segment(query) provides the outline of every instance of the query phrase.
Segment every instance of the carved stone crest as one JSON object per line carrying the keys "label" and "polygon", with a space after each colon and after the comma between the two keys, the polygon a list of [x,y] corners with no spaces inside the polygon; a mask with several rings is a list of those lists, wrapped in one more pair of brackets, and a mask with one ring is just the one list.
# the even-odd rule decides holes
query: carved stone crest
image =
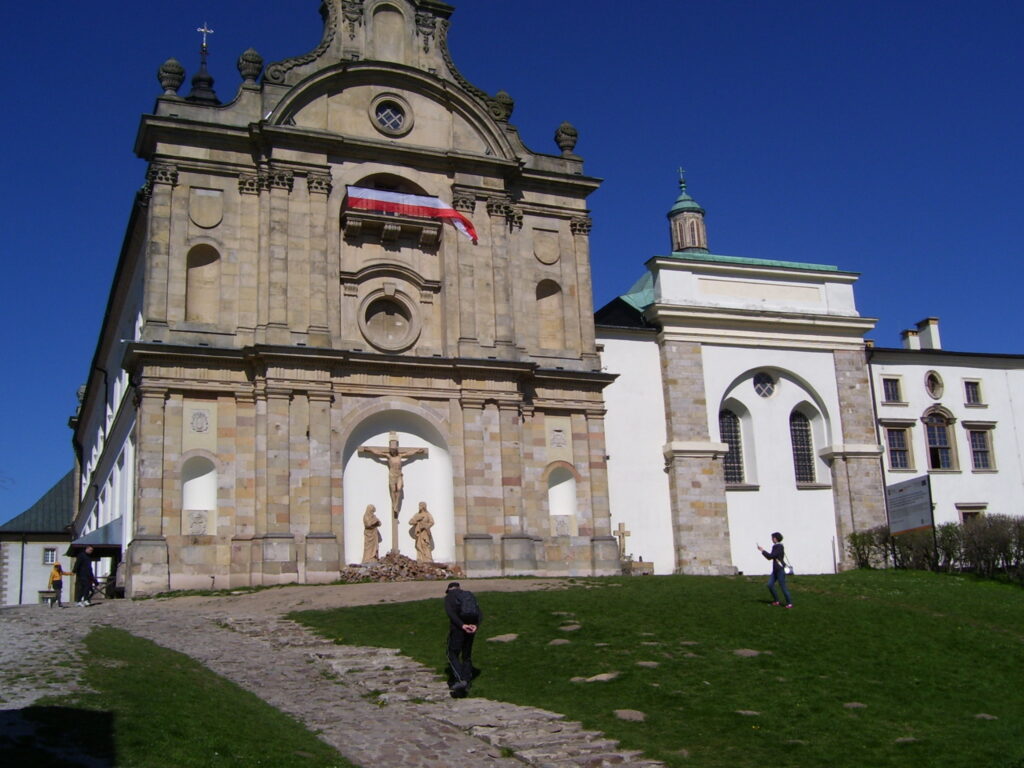
{"label": "carved stone crest", "polygon": [[363,21],[364,9],[363,4],[363,0],[344,0],[342,4],[342,10],[347,26],[350,40],[355,39],[356,29],[357,25],[361,25]]}
{"label": "carved stone crest", "polygon": [[210,421],[209,412],[204,410],[194,410],[191,416],[190,423],[192,431],[198,433],[205,433],[209,431],[210,425]]}
{"label": "carved stone crest", "polygon": [[436,17],[428,11],[420,10],[416,12],[416,31],[419,36],[423,38],[423,49],[424,53],[429,53],[430,45],[435,33],[436,25]]}

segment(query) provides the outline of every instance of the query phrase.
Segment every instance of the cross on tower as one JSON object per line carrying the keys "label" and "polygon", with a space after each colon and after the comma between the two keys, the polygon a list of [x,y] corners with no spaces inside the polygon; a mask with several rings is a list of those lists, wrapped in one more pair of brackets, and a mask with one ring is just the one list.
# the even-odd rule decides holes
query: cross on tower
{"label": "cross on tower", "polygon": [[613,534],[619,539],[619,553],[620,559],[624,559],[626,555],[626,545],[625,538],[631,535],[631,532],[626,530],[624,523],[620,522],[617,529]]}
{"label": "cross on tower", "polygon": [[204,21],[203,27],[197,28],[196,32],[202,33],[203,38],[202,41],[202,49],[205,51],[207,48],[207,35],[214,33],[214,30],[210,29],[206,21]]}
{"label": "cross on tower", "polygon": [[678,168],[680,189],[685,189],[686,185],[685,178],[685,173],[684,168],[680,167]]}

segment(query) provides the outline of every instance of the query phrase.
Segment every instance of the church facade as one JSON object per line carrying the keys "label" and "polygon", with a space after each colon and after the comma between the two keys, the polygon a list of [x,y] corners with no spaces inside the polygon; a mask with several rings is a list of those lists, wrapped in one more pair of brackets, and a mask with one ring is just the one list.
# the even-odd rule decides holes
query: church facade
{"label": "church facade", "polygon": [[[182,97],[183,67],[171,59],[159,71],[164,93],[140,124],[135,151],[149,163],[145,186],[135,201],[92,369],[73,428],[82,473],[78,534],[109,525],[122,542],[128,595],[186,588],[331,581],[345,564],[361,560],[364,510],[371,504],[398,521],[382,527],[382,549],[416,554],[407,521],[424,501],[433,517],[433,559],[460,564],[470,575],[591,575],[618,572],[618,554],[610,529],[602,389],[614,378],[601,371],[595,343],[588,246],[587,196],[598,187],[573,151],[576,130],[564,123],[556,132],[557,151],[545,155],[525,148],[510,120],[513,104],[507,94],[487,95],[456,70],[446,46],[451,7],[435,0],[330,0],[323,4],[324,40],[307,55],[268,65],[251,49],[238,60],[242,82],[230,103],[219,102],[204,64]],[[402,454],[400,499],[378,454],[395,439]]]}

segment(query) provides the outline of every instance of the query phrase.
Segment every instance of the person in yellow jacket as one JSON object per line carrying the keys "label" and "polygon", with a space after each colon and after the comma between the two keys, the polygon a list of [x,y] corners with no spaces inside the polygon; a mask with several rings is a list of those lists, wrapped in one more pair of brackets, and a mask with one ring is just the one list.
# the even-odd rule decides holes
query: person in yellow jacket
{"label": "person in yellow jacket", "polygon": [[71,575],[71,572],[64,571],[60,562],[58,560],[53,566],[49,575],[48,588],[55,592],[55,598],[51,603],[51,607],[55,604],[59,607],[63,607],[62,600],[63,575]]}

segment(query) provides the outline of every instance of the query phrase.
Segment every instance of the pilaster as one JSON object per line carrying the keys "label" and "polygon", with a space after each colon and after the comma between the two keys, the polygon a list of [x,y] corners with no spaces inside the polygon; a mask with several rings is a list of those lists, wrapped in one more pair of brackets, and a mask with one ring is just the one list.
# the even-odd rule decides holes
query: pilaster
{"label": "pilaster", "polygon": [[148,197],[148,239],[146,247],[146,267],[144,299],[144,316],[150,340],[165,340],[168,321],[168,309],[170,266],[169,262],[173,189],[178,184],[178,171],[175,165],[164,163],[152,163],[147,172],[146,192]]}
{"label": "pilaster", "polygon": [[325,347],[330,346],[330,335],[328,319],[328,285],[329,277],[327,232],[328,210],[328,201],[332,188],[332,179],[330,173],[312,172],[307,177],[307,185],[309,197],[309,311],[308,342],[310,346]]}
{"label": "pilaster", "polygon": [[580,356],[595,369],[599,368],[599,361],[596,350],[592,288],[592,281],[589,250],[589,235],[592,225],[592,219],[588,216],[574,217],[570,223],[574,246],[576,274],[576,293],[578,304],[580,335]]}
{"label": "pilaster", "polygon": [[271,169],[269,176],[269,253],[268,317],[267,344],[288,344],[291,340],[288,325],[288,260],[289,238],[289,201],[295,178],[290,170]]}

